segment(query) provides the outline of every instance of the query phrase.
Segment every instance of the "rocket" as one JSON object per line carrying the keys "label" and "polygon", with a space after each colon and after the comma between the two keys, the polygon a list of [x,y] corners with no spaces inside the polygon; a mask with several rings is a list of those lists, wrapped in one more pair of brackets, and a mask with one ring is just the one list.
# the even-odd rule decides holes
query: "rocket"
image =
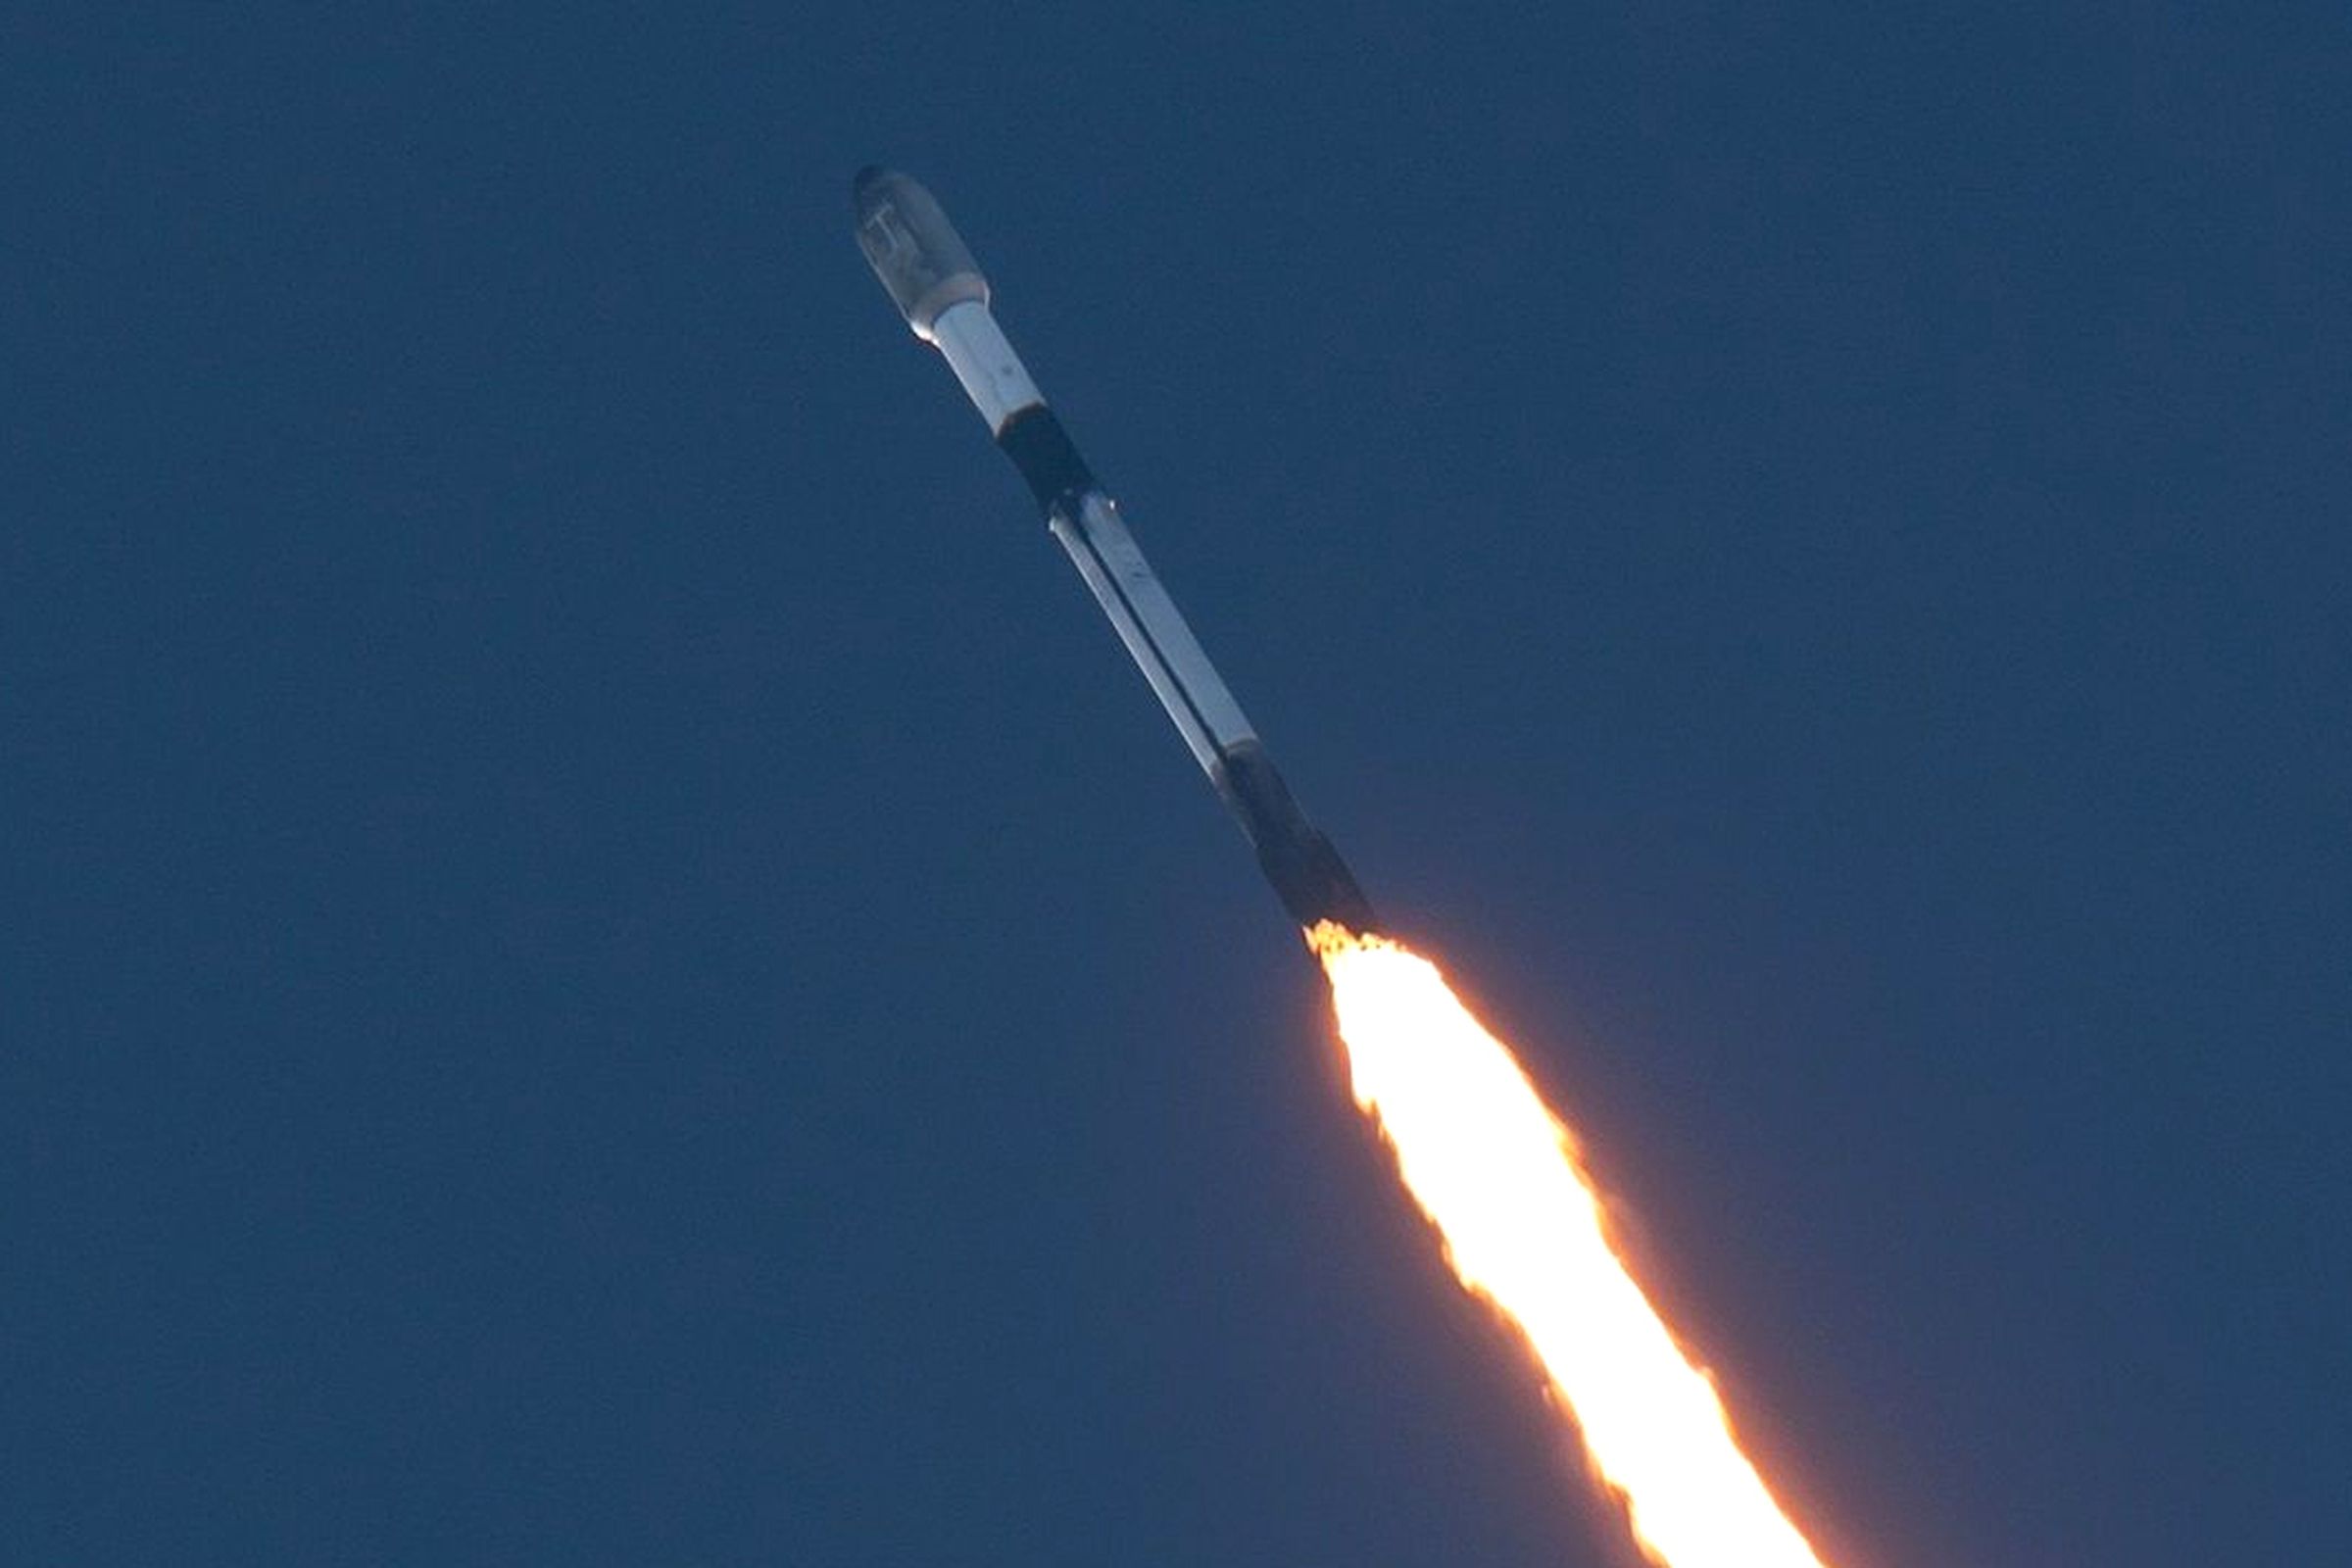
{"label": "rocket", "polygon": [[1308,821],[1239,706],[1144,557],[1110,496],[1094,476],[991,313],[991,288],[937,201],[921,184],[901,173],[869,166],[856,174],[854,192],[857,242],[916,336],[939,350],[999,445],[1026,481],[1054,537],[1061,544],[1228,810],[1237,821],[1285,908],[1304,928],[1329,919],[1360,934],[1377,926],[1369,902],[1328,839]]}

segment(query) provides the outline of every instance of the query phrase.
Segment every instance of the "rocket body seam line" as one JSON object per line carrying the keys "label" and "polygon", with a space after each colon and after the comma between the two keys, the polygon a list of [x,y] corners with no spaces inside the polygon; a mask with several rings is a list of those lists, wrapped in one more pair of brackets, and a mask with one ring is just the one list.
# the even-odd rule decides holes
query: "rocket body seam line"
{"label": "rocket body seam line", "polygon": [[[1078,524],[1116,590],[1123,606],[1150,641],[1155,659],[1186,693],[1189,705],[1220,752],[1256,737],[1255,728],[1118,514],[1116,503],[1098,481],[1077,498]],[[1123,550],[1132,561],[1132,573],[1123,572],[1112,557],[1112,548]],[[1086,505],[1090,498],[1100,504],[1093,510]]]}
{"label": "rocket body seam line", "polygon": [[[1223,760],[1227,744],[1220,739],[1145,618],[1140,613],[1080,517],[1063,511],[1059,518],[1076,539],[1097,570],[1088,576],[1097,578],[1115,600],[1117,612],[1151,654],[1152,659],[1183,703],[1185,713],[1210,753]],[[1089,493],[1111,499],[1098,488]]]}

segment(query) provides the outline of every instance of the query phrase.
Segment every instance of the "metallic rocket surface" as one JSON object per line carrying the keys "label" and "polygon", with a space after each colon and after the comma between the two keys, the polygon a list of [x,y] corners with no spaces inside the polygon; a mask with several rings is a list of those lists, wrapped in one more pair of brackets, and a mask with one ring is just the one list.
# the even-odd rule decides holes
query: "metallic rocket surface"
{"label": "metallic rocket surface", "polygon": [[992,316],[989,284],[938,203],[924,187],[905,174],[870,167],[857,174],[854,190],[858,242],[915,334],[939,349],[995,438],[1028,483],[1054,537],[1061,543],[1184,740],[1247,836],[1285,907],[1302,926],[1329,919],[1360,933],[1376,926],[1370,904],[1328,840],[1304,816],[1247,718],[1140,551],[1111,498],[1092,474]]}

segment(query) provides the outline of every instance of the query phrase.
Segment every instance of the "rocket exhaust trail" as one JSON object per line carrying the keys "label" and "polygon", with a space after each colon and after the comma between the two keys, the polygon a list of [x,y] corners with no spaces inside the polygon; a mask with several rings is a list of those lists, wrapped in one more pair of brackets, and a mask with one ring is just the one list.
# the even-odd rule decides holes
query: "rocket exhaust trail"
{"label": "rocket exhaust trail", "polygon": [[853,190],[858,245],[917,336],[940,350],[1001,447],[1025,479],[1055,538],[1060,542],[1224,804],[1250,842],[1265,874],[1290,915],[1305,928],[1327,919],[1360,932],[1376,926],[1371,905],[1330,842],[1306,818],[1253,729],[1137,546],[1111,498],[1087,466],[990,312],[990,286],[939,205],[925,188],[904,174],[870,167],[858,172]]}
{"label": "rocket exhaust trail", "polygon": [[1574,1144],[1505,1046],[1477,1022],[1433,965],[1391,941],[1324,925],[1307,933],[1331,981],[1354,1097],[1395,1152],[1403,1182],[1444,1241],[1447,1261],[1466,1290],[1492,1302],[1523,1333],[1560,1402],[1576,1420],[1598,1476],[1623,1500],[1634,1537],[1651,1560],[1675,1568],[1822,1568],[1819,1557],[1775,1502],[1733,1436],[1725,1408],[1706,1375],[1692,1364],[1609,1244],[1602,1205],[1575,1155]]}
{"label": "rocket exhaust trail", "polygon": [[1370,904],[1328,840],[1307,821],[1250,726],[989,312],[990,288],[934,198],[907,176],[869,167],[856,177],[858,242],[918,337],[940,349],[1192,752],[1255,850],[1263,872],[1325,964],[1356,1101],[1394,1150],[1404,1184],[1443,1238],[1447,1258],[1465,1289],[1491,1301],[1523,1331],[1552,1390],[1580,1427],[1598,1475],[1624,1501],[1636,1541],[1663,1568],[1822,1568],[1819,1558],[1777,1505],[1733,1438],[1723,1405],[1609,1246],[1602,1211],[1566,1134],[1506,1048],[1476,1021],[1430,964],[1379,934]]}

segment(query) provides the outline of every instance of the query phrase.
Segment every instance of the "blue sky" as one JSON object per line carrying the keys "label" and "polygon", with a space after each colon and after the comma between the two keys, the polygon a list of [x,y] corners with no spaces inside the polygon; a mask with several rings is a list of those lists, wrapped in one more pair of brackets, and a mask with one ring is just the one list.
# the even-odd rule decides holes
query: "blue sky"
{"label": "blue sky", "polygon": [[1681,5],[1525,15],[1373,5],[1315,17],[1245,7],[322,13],[306,7],[37,24],[8,54],[0,260],[0,1173],[9,1227],[5,1513],[29,1561],[1625,1563],[1620,1536],[1507,1341],[1454,1289],[1343,1097],[1319,981],[1217,808],[940,365],[908,337],[849,239],[849,175],[879,160],[929,181],[995,278],[1000,315],[1310,807],[1405,937],[1441,957],[1582,1132],[1657,1292],[1838,1565],[2324,1563],[2349,1554],[2347,808],[2346,17],[1997,5],[1936,18]]}

